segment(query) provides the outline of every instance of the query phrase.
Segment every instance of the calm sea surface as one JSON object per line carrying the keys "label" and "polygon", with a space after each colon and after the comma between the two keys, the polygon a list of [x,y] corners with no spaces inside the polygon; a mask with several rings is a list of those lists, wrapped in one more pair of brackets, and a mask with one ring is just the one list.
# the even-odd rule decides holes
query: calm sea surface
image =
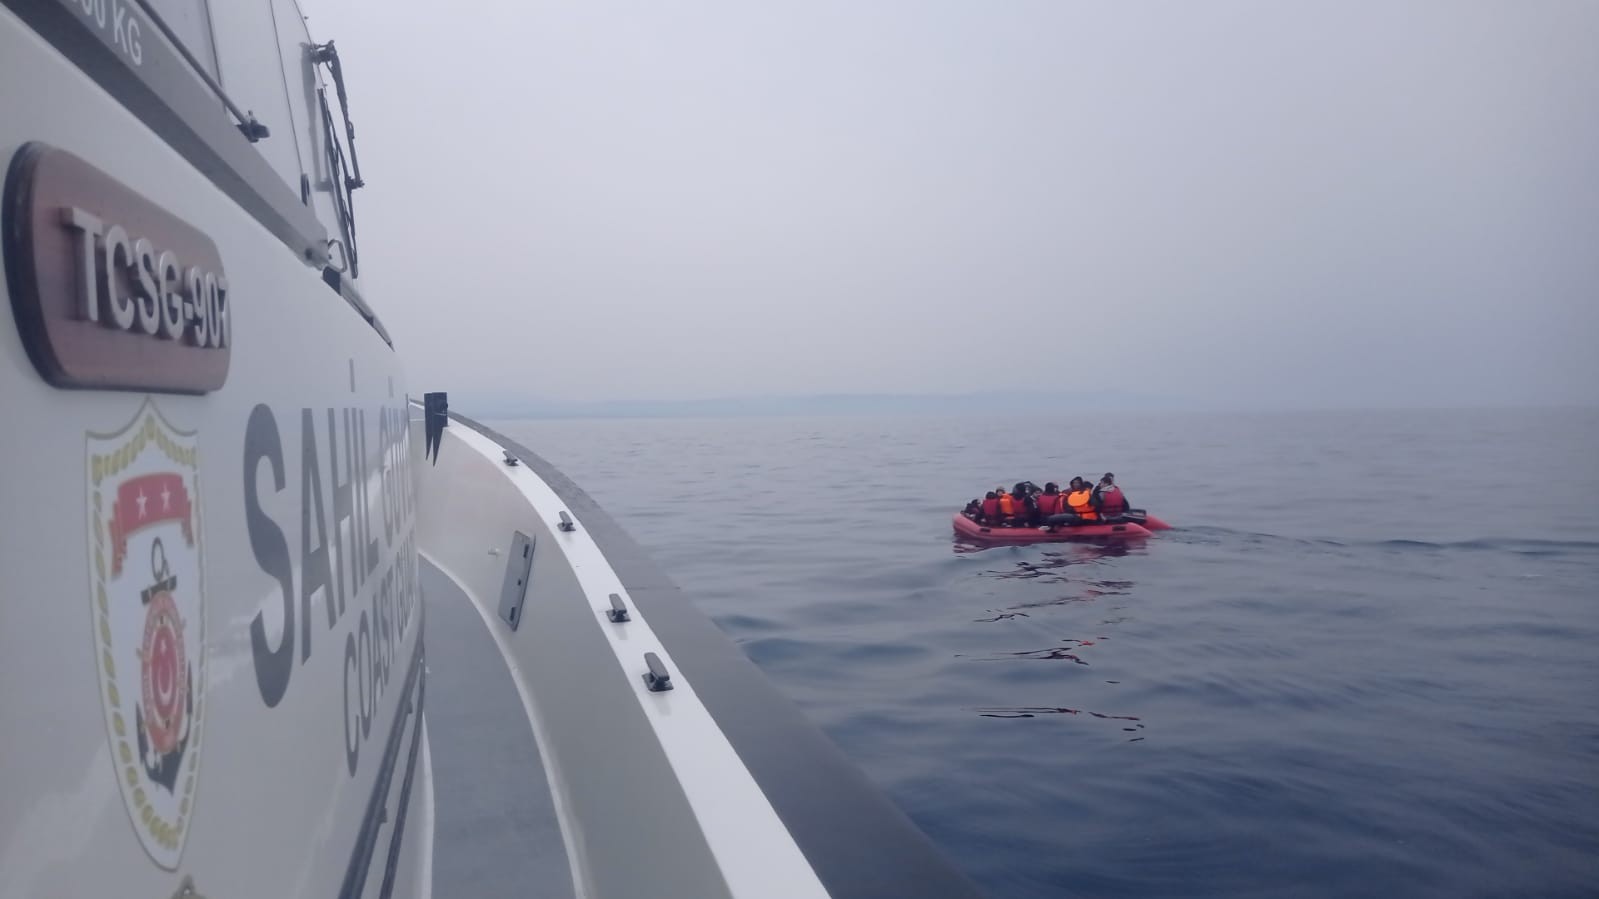
{"label": "calm sea surface", "polygon": [[[1096,416],[1090,436],[1063,409],[1030,420],[955,418],[538,421],[495,424],[566,470],[615,516],[698,603],[992,896],[1599,896],[1599,413],[1588,411]],[[1132,500],[1179,527],[1124,550],[1062,545],[969,551],[952,543],[952,510],[995,483],[1098,475],[1113,469]]]}

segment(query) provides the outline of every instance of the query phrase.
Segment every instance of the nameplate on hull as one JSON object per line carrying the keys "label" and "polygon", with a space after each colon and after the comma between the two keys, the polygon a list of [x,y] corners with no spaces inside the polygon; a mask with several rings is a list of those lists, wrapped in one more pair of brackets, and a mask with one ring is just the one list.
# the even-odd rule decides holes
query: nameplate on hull
{"label": "nameplate on hull", "polygon": [[3,201],[3,241],[9,293],[20,336],[40,376],[55,387],[197,394],[219,389],[227,379],[233,338],[229,288],[217,246],[207,235],[76,155],[39,143],[28,143],[15,154],[6,173]]}

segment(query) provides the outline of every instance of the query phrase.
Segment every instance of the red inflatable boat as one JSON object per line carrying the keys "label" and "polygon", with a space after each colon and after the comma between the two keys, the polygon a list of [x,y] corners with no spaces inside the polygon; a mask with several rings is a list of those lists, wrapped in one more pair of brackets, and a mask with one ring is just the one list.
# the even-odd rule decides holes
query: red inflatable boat
{"label": "red inflatable boat", "polygon": [[996,527],[980,524],[957,511],[953,520],[954,530],[958,536],[976,542],[1000,544],[1028,544],[1050,542],[1064,542],[1083,539],[1108,539],[1113,540],[1145,538],[1151,536],[1151,530],[1169,529],[1169,525],[1146,515],[1146,523],[1142,525],[1130,522],[1107,524],[1096,524],[1061,526],[1049,531],[1031,527]]}

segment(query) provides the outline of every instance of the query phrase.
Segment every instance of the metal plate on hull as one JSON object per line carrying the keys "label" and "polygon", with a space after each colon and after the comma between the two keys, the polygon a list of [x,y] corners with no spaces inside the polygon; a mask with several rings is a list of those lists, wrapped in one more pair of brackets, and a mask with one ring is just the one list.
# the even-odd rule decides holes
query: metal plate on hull
{"label": "metal plate on hull", "polygon": [[37,142],[24,145],[13,157],[5,179],[3,232],[8,286],[20,336],[40,376],[56,387],[202,393],[220,389],[228,377],[232,339],[226,278],[218,248],[208,235],[72,153]]}
{"label": "metal plate on hull", "polygon": [[515,530],[507,558],[505,577],[498,607],[499,616],[514,631],[519,625],[533,561],[534,538]]}

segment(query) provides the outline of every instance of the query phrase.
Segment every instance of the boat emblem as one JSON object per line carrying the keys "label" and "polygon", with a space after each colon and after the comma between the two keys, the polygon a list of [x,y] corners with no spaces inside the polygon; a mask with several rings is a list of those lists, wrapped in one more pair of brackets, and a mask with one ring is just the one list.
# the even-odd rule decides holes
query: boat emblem
{"label": "boat emblem", "polygon": [[148,399],[128,424],[116,433],[87,435],[89,550],[92,616],[102,700],[116,780],[138,837],[151,858],[164,869],[178,867],[193,810],[204,703],[205,615],[197,449],[194,432],[178,431]]}

